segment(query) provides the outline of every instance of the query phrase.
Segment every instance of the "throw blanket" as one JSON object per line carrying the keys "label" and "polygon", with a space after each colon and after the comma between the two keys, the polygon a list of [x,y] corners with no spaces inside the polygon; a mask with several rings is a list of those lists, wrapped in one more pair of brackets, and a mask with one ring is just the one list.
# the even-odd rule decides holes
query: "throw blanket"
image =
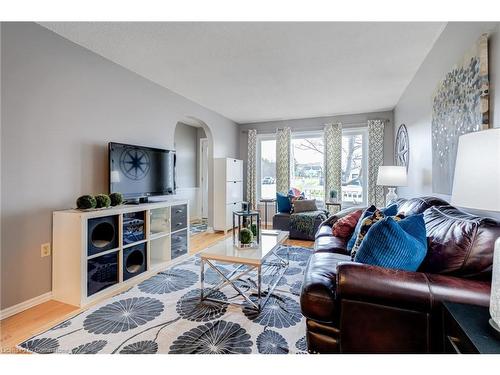
{"label": "throw blanket", "polygon": [[317,218],[320,218],[320,222],[327,219],[327,212],[323,210],[318,210],[316,211],[311,211],[291,214],[290,219],[290,229],[292,229],[306,234],[310,237],[313,237],[315,234],[315,229],[314,225]]}

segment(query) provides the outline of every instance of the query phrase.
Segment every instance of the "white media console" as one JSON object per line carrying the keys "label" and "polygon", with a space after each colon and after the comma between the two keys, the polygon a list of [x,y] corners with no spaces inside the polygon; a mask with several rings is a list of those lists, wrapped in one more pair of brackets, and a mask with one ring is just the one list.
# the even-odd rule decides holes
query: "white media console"
{"label": "white media console", "polygon": [[113,294],[120,290],[160,271],[169,263],[187,256],[189,249],[189,204],[187,200],[172,199],[167,201],[132,205],[123,205],[106,209],[86,210],[69,210],[53,212],[53,299],[73,305],[83,307],[97,300]]}

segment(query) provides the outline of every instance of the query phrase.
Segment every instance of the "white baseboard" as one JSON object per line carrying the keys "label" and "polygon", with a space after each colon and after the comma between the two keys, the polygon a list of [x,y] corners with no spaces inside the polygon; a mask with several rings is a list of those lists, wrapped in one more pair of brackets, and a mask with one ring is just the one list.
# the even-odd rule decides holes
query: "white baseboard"
{"label": "white baseboard", "polygon": [[46,302],[52,299],[52,292],[48,292],[33,298],[2,310],[0,310],[0,321],[28,309],[39,304]]}

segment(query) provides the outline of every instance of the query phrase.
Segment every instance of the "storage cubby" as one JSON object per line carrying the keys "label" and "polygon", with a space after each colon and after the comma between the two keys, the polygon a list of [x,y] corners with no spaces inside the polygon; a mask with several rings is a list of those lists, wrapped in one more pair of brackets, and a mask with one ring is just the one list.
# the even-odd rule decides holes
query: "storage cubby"
{"label": "storage cubby", "polygon": [[150,234],[153,236],[157,235],[162,234],[170,233],[170,207],[164,207],[162,208],[152,209],[150,212]]}
{"label": "storage cubby", "polygon": [[146,243],[141,243],[127,248],[123,250],[123,280],[127,280],[140,274],[146,271],[147,256],[146,249]]}
{"label": "storage cubby", "polygon": [[141,241],[145,239],[145,211],[140,211],[138,212],[131,212],[123,214],[123,221],[122,225],[123,229],[123,244],[126,245]]}
{"label": "storage cubby", "polygon": [[171,230],[172,232],[183,229],[187,227],[187,205],[176,205],[171,207],[171,219],[172,217],[171,226]]}
{"label": "storage cubby", "polygon": [[[106,209],[90,210],[73,210],[57,211],[53,213],[53,299],[83,308],[98,299],[107,297],[165,268],[170,261],[177,260],[188,253],[189,243],[189,206],[187,200],[170,200],[170,201],[118,206]],[[175,219],[175,227],[172,223],[171,219]]]}
{"label": "storage cubby", "polygon": [[88,249],[88,255],[91,256],[108,250],[118,248],[118,215],[111,215],[113,216],[108,216],[89,219],[87,227]]}
{"label": "storage cubby", "polygon": [[118,251],[114,252],[92,258],[87,260],[87,296],[90,296],[96,293],[114,285],[119,282],[118,263]]}
{"label": "storage cubby", "polygon": [[171,234],[171,259],[174,259],[183,255],[187,254],[188,250],[188,233],[186,229],[175,233]]}
{"label": "storage cubby", "polygon": [[150,244],[150,264],[152,268],[156,268],[162,265],[171,260],[171,239],[169,235],[164,236],[153,239],[151,239]]}

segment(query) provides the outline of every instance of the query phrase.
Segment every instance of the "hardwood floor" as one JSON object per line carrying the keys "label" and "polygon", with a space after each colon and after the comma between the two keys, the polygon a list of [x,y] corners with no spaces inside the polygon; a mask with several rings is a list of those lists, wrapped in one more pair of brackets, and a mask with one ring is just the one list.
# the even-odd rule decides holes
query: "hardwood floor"
{"label": "hardwood floor", "polygon": [[[24,353],[14,347],[17,344],[40,332],[45,330],[81,311],[77,307],[52,300],[31,308],[20,313],[0,321],[0,353],[4,354],[11,353]],[[190,242],[190,254],[194,254],[232,234],[228,233],[226,236],[221,232],[212,233],[204,232],[191,237]],[[286,243],[293,246],[312,247],[314,243],[310,241],[290,240]]]}

